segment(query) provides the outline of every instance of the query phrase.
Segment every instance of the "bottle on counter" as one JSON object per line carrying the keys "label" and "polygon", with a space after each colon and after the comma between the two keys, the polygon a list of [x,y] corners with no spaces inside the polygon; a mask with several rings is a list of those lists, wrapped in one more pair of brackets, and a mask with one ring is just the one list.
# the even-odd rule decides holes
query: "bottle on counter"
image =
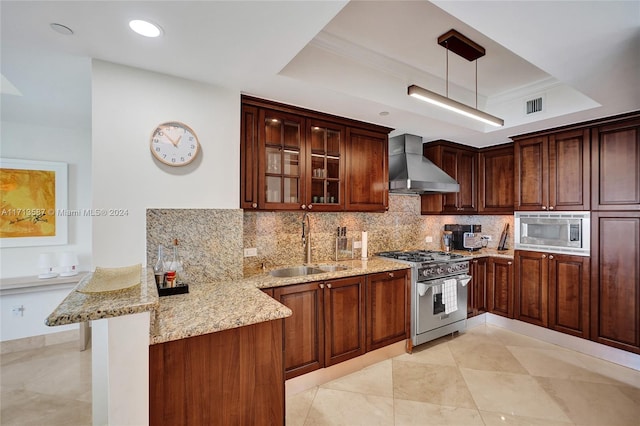
{"label": "bottle on counter", "polygon": [[164,264],[167,265],[165,275],[168,287],[176,287],[182,281],[182,277],[180,276],[183,271],[182,262],[179,255],[178,248],[178,240],[174,239],[173,243],[173,247],[172,254],[169,261]]}
{"label": "bottle on counter", "polygon": [[163,245],[159,245],[158,250],[158,255],[157,260],[153,268],[154,272],[155,280],[157,286],[161,287],[165,287],[165,269],[164,264],[165,260],[164,253],[164,249]]}

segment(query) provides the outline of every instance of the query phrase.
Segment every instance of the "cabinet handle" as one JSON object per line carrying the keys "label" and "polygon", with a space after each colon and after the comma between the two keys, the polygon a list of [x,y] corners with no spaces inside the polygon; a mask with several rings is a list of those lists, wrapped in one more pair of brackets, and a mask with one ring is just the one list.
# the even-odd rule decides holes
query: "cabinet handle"
{"label": "cabinet handle", "polygon": [[313,206],[311,203],[309,206],[308,204],[308,208],[310,211],[313,207]]}
{"label": "cabinet handle", "polygon": [[555,208],[553,206],[549,206],[549,210],[553,210]]}
{"label": "cabinet handle", "polygon": [[307,207],[304,203],[302,206],[301,204],[301,209],[305,210]]}
{"label": "cabinet handle", "polygon": [[322,283],[320,283],[319,286],[322,290],[324,288],[324,284]]}
{"label": "cabinet handle", "polygon": [[255,208],[257,208],[257,203],[252,203],[252,207]]}
{"label": "cabinet handle", "polygon": [[554,258],[552,254],[551,256],[550,254],[549,259],[553,259]]}
{"label": "cabinet handle", "polygon": [[546,206],[542,206],[542,209],[545,210],[546,210]]}
{"label": "cabinet handle", "polygon": [[544,259],[547,257],[544,253],[541,257]]}
{"label": "cabinet handle", "polygon": [[389,272],[388,275],[390,278],[394,278],[394,274],[393,272]]}
{"label": "cabinet handle", "polygon": [[508,265],[512,265],[512,262],[510,261],[507,262]]}
{"label": "cabinet handle", "polygon": [[478,260],[473,260],[472,263],[477,264],[478,262]]}
{"label": "cabinet handle", "polygon": [[327,289],[328,287],[329,289],[333,287],[332,286],[329,282],[327,285]]}

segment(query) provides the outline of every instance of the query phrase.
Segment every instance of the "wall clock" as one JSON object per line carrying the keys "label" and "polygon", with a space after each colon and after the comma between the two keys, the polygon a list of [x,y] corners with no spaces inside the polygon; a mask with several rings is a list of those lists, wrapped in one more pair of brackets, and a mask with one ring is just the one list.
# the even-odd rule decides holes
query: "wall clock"
{"label": "wall clock", "polygon": [[195,133],[190,127],[183,123],[179,122],[167,122],[161,124],[156,127],[151,136],[150,149],[155,158],[161,162],[170,166],[183,166],[192,162],[196,157],[200,151],[200,147],[198,139]]}

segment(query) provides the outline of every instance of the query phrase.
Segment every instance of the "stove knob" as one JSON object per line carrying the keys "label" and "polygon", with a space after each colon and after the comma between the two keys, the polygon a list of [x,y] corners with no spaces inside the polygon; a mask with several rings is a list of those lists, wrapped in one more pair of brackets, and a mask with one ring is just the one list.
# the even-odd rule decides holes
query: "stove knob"
{"label": "stove knob", "polygon": [[454,270],[453,269],[451,266],[447,268],[447,272],[450,273]]}
{"label": "stove knob", "polygon": [[443,272],[443,268],[439,267],[438,267],[436,271],[438,274],[444,273]]}
{"label": "stove knob", "polygon": [[422,272],[422,275],[426,277],[427,276],[429,275],[429,271],[426,269],[425,268]]}

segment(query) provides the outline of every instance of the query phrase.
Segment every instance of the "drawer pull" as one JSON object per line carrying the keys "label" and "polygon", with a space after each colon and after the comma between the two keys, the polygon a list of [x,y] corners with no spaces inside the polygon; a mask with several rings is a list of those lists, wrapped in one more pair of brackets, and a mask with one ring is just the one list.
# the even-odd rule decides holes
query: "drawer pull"
{"label": "drawer pull", "polygon": [[322,283],[320,283],[319,286],[322,290],[324,288],[324,284]]}
{"label": "drawer pull", "polygon": [[329,282],[327,285],[327,289],[328,287],[329,289],[333,287],[332,286]]}

